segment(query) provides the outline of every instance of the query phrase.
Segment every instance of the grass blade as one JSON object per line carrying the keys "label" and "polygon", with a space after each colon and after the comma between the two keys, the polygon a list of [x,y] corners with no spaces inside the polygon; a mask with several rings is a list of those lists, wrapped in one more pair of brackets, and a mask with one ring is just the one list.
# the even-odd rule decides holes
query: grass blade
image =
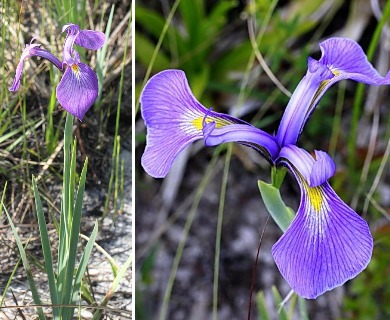
{"label": "grass blade", "polygon": [[282,298],[280,294],[275,286],[273,286],[272,289],[274,300],[276,304],[279,308],[278,313],[278,318],[281,320],[289,320],[288,315],[286,311],[282,305]]}
{"label": "grass blade", "polygon": [[259,319],[265,320],[269,320],[270,318],[268,313],[266,304],[263,292],[259,292],[257,295],[257,307],[259,315]]}
{"label": "grass blade", "polygon": [[205,171],[205,173],[197,189],[183,229],[182,232],[180,241],[178,245],[171,269],[161,306],[161,312],[160,310],[159,320],[165,320],[167,317],[169,301],[171,296],[173,285],[176,279],[176,275],[187,238],[193,222],[197,209],[207,185],[212,177],[213,171],[217,161],[220,153],[223,147],[220,147],[215,150],[212,158]]}
{"label": "grass blade", "polygon": [[[130,254],[127,260],[114,279],[114,280],[109,291],[106,295],[103,300],[100,304],[101,307],[106,306],[108,302],[117,289],[117,287],[122,279],[124,277],[127,270],[130,266],[132,261],[132,255]],[[98,309],[95,313],[92,319],[93,320],[99,320],[102,312],[102,309]]]}
{"label": "grass blade", "polygon": [[[28,262],[25,251],[19,236],[14,225],[10,216],[3,202],[1,202],[1,204],[7,217],[14,235],[21,257],[24,267],[32,295],[34,302],[37,306],[42,304],[33,278],[29,262]],[[41,307],[37,307],[37,309],[38,315],[40,320],[42,320],[46,319],[43,313],[43,311]]]}
{"label": "grass blade", "polygon": [[106,37],[107,41],[106,40],[101,50],[97,51],[96,56],[97,54],[97,60],[96,71],[98,79],[98,102],[100,101],[103,83],[103,78],[105,75],[107,71],[107,64],[103,64],[106,57],[107,52],[108,40],[110,36],[114,10],[115,6],[116,5],[112,5],[109,16],[105,32]]}
{"label": "grass blade", "polygon": [[[32,179],[32,184],[34,195],[38,220],[40,234],[43,252],[44,256],[44,260],[45,270],[48,277],[49,286],[51,301],[53,305],[57,305],[58,303],[57,289],[56,284],[54,272],[53,260],[52,256],[50,243],[49,236],[44,215],[41,201],[37,186],[35,176]],[[54,318],[59,317],[59,310],[57,307],[53,307]]]}
{"label": "grass blade", "polygon": [[78,297],[82,279],[83,276],[85,271],[91,254],[93,246],[95,242],[98,230],[98,224],[96,220],[94,228],[91,234],[89,241],[88,241],[82,256],[75,276],[73,288],[72,293],[72,303],[76,303],[77,297]]}
{"label": "grass blade", "polygon": [[[109,180],[109,184],[107,190],[107,194],[103,212],[103,218],[107,215],[108,211],[109,202],[111,197],[113,180],[114,180],[114,172],[115,174],[115,179],[114,186],[115,184],[114,197],[114,209],[113,211],[115,215],[116,209],[116,205],[118,197],[118,190],[119,180],[118,176],[120,153],[120,141],[119,130],[120,116],[121,112],[120,111],[122,104],[122,98],[124,78],[125,62],[126,62],[127,52],[128,45],[126,43],[123,56],[121,74],[119,84],[118,97],[118,101],[117,105],[115,126],[114,141],[112,157],[112,166]],[[129,19],[128,27],[127,32],[127,41],[129,41],[131,32],[131,19]]]}

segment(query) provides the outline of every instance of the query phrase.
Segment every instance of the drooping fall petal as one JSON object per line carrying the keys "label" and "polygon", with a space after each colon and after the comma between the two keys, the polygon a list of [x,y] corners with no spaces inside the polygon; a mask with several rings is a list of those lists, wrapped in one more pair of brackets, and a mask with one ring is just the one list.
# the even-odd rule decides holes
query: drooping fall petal
{"label": "drooping fall petal", "polygon": [[206,145],[215,145],[227,142],[239,142],[270,154],[275,155],[279,149],[273,137],[262,131],[239,119],[209,110],[198,102],[191,91],[184,72],[180,70],[165,70],[152,77],[144,87],[141,97],[141,113],[147,128],[147,143],[141,162],[146,172],[155,177],[165,177],[178,154],[194,141],[204,138]]}
{"label": "drooping fall petal", "polygon": [[57,88],[56,92],[58,101],[64,109],[81,120],[85,114],[95,101],[98,95],[98,80],[94,71],[88,66],[82,63],[74,64],[67,68]]}
{"label": "drooping fall petal", "polygon": [[[287,230],[272,248],[272,252],[275,262],[281,273],[293,290],[303,297],[313,299],[325,292],[343,284],[348,280],[353,278],[366,268],[371,258],[373,247],[373,239],[366,221],[339,198],[327,181],[315,187],[311,187],[301,172],[307,173],[316,162],[305,150],[294,147],[297,153],[290,153],[284,162],[287,164],[296,177],[301,189],[301,202],[296,216]],[[320,156],[317,165],[321,165],[325,159]],[[313,173],[318,176],[318,172]]]}
{"label": "drooping fall petal", "polygon": [[40,48],[40,44],[32,44],[33,38],[30,43],[26,45],[25,49],[23,51],[19,62],[17,66],[15,76],[12,84],[9,90],[12,91],[17,91],[20,85],[20,82],[24,66],[24,60],[30,57],[37,56],[41,57],[48,60],[54,64],[58,69],[62,71],[62,64],[60,60],[48,51]]}

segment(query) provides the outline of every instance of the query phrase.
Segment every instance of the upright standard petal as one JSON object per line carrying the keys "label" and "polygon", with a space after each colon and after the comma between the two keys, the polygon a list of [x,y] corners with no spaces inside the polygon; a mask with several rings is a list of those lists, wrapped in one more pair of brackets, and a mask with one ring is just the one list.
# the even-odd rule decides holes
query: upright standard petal
{"label": "upright standard petal", "polygon": [[104,33],[99,31],[87,30],[82,30],[78,35],[75,40],[75,43],[80,46],[91,50],[96,50],[100,49],[103,45],[106,39],[106,37]]}
{"label": "upright standard petal", "polygon": [[308,58],[308,69],[306,74],[298,85],[289,101],[282,118],[277,133],[276,138],[280,146],[283,146],[296,143],[305,123],[317,104],[318,100],[318,96],[323,94],[324,90],[324,84],[332,80],[329,79],[334,78],[334,74],[328,68],[312,58]]}
{"label": "upright standard petal", "polygon": [[[296,216],[287,230],[272,248],[272,253],[277,266],[284,277],[294,291],[304,298],[313,299],[325,292],[343,284],[348,280],[353,278],[366,268],[371,258],[373,247],[373,239],[367,223],[338,197],[327,181],[316,187],[310,187],[307,181],[295,166],[290,162],[286,162],[296,177],[301,189],[301,202]],[[313,159],[310,164],[315,164]],[[297,159],[296,163],[302,161]]]}
{"label": "upright standard petal", "polygon": [[64,25],[62,29],[62,33],[66,31],[66,36],[64,44],[63,52],[64,58],[64,63],[67,63],[65,59],[66,54],[67,55],[72,56],[73,54],[74,49],[73,49],[75,41],[80,32],[80,27],[77,25],[69,23],[69,24]]}
{"label": "upright standard petal", "polygon": [[215,145],[227,142],[238,142],[257,149],[269,158],[274,158],[278,152],[279,148],[274,138],[268,134],[239,119],[223,114],[214,112],[206,108],[198,102],[192,93],[184,72],[179,70],[165,70],[151,78],[146,85],[141,96],[141,113],[147,128],[147,139],[146,148],[141,160],[142,165],[147,173],[156,178],[165,177],[178,154],[194,141],[204,138],[206,145]]}
{"label": "upright standard petal", "polygon": [[344,79],[348,79],[372,85],[386,85],[390,84],[390,71],[384,78],[379,74],[368,61],[366,56],[359,44],[350,39],[342,38],[331,38],[319,44],[323,55],[319,61],[309,58],[307,75],[303,78],[294,92],[283,116],[277,134],[277,140],[279,145],[283,146],[296,143],[303,128],[321,98],[328,88],[337,82]]}
{"label": "upright standard petal", "polygon": [[62,107],[81,121],[84,115],[96,100],[98,95],[98,80],[94,71],[88,66],[82,63],[73,64],[67,68],[59,84],[58,84],[56,92],[57,98]]}
{"label": "upright standard petal", "polygon": [[86,30],[80,30],[80,27],[78,25],[69,23],[63,26],[62,32],[67,32],[67,36],[65,40],[64,50],[71,54],[73,47],[74,43],[82,47],[93,50],[97,50],[101,48],[106,40],[106,36],[103,32],[90,30],[84,29]]}

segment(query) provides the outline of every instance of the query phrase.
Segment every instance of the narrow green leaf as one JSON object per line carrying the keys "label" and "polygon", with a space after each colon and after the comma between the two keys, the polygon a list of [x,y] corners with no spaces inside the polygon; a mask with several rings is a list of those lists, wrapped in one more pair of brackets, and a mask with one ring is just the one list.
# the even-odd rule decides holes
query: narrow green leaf
{"label": "narrow green leaf", "polygon": [[[1,199],[1,203],[3,203],[5,198],[5,194],[7,186],[7,182],[6,182],[4,187]],[[0,206],[0,219],[1,221],[3,210],[3,206]]]}
{"label": "narrow green leaf", "polygon": [[305,299],[298,296],[298,301],[299,309],[300,319],[305,320],[309,320],[308,312],[307,308],[307,304]]}
{"label": "narrow green leaf", "polygon": [[195,96],[200,98],[203,94],[207,84],[209,81],[210,74],[209,65],[205,64],[204,64],[203,68],[196,73],[196,75],[195,75],[190,78],[190,82],[192,86],[192,90]]}
{"label": "narrow green leaf", "polygon": [[[282,301],[282,298],[280,294],[275,286],[273,286],[272,289],[273,294],[274,298],[274,300],[277,306],[281,305]],[[284,309],[283,305],[279,310],[278,315],[280,320],[286,320],[290,319],[288,317],[287,311]]]}
{"label": "narrow green leaf", "polygon": [[[57,289],[56,284],[54,272],[53,260],[52,256],[50,243],[49,236],[44,215],[41,201],[37,186],[35,177],[32,178],[32,183],[35,201],[41,240],[44,257],[45,270],[48,277],[49,287],[51,299],[52,304],[57,305],[58,303]],[[55,317],[59,316],[59,311],[58,307],[53,307],[54,318]]]}
{"label": "narrow green leaf", "polygon": [[202,28],[202,34],[205,38],[209,37],[209,39],[218,37],[223,30],[224,26],[225,26],[228,19],[228,14],[230,10],[238,5],[238,1],[234,0],[230,1],[231,0],[226,0],[215,4],[211,11],[201,26]]}
{"label": "narrow green leaf", "polygon": [[214,269],[213,284],[213,320],[218,320],[218,293],[219,277],[221,245],[222,231],[225,204],[226,200],[226,192],[229,174],[230,164],[232,158],[233,146],[231,143],[227,145],[227,153],[225,159],[225,163],[223,173],[223,178],[222,178],[220,195],[218,213],[217,225],[215,245]]}
{"label": "narrow green leaf", "polygon": [[195,48],[202,41],[204,41],[200,32],[200,27],[204,21],[205,17],[205,13],[203,0],[194,0],[190,1],[181,1],[178,7],[184,24],[187,32],[188,33],[189,47]]}
{"label": "narrow green leaf", "polygon": [[[65,284],[66,272],[67,255],[66,252],[67,248],[66,239],[67,239],[66,232],[66,224],[64,216],[64,200],[62,200],[61,208],[60,221],[59,236],[58,259],[58,263],[57,269],[58,274],[57,283],[58,297],[61,297],[62,297],[63,287],[64,282]],[[60,301],[63,299],[61,298]]]}
{"label": "narrow green leaf", "polygon": [[[98,91],[99,101],[100,99],[102,90],[103,82],[103,78],[105,75],[107,71],[107,64],[104,63],[105,59],[106,59],[107,49],[109,41],[106,41],[101,49],[97,51],[97,65],[96,69],[97,75],[99,80],[98,85],[99,86]],[[110,39],[111,29],[115,5],[113,4],[111,8],[109,16],[106,27],[105,33],[106,39]],[[102,20],[103,18],[104,14],[103,16],[102,14]]]}
{"label": "narrow green leaf", "polygon": [[76,148],[77,144],[76,142],[76,138],[75,137],[73,143],[71,146],[71,150],[72,150],[71,154],[70,171],[69,185],[68,187],[69,197],[68,201],[69,201],[68,213],[67,214],[69,231],[71,231],[74,212],[73,213],[74,199],[74,193],[77,175],[76,169],[77,157],[77,152]]}
{"label": "narrow green leaf", "polygon": [[[173,4],[169,13],[166,19],[166,22],[163,29],[162,28],[161,33],[158,41],[156,45],[155,46],[153,53],[149,62],[147,65],[147,70],[143,80],[142,87],[146,84],[146,82],[149,78],[152,70],[154,66],[156,58],[161,48],[162,43],[168,30],[170,24],[171,24],[173,17],[180,2],[180,0],[175,0],[174,4]],[[135,105],[135,114],[137,114],[139,107],[140,100],[138,98]],[[136,44],[137,48],[136,53],[140,51],[138,45],[139,44]],[[137,42],[137,38],[135,38],[136,40]],[[137,60],[137,55],[136,58]]]}
{"label": "narrow green leaf", "polygon": [[119,194],[118,195],[119,189],[119,172],[120,164],[119,166],[120,160],[120,149],[121,145],[120,140],[120,136],[116,134],[116,140],[115,138],[116,143],[115,162],[113,160],[114,170],[114,177],[115,175],[114,181],[115,179],[114,186],[113,209],[114,215],[116,214]]}
{"label": "narrow green leaf", "polygon": [[[11,152],[14,148],[20,144],[20,143],[25,141],[27,136],[31,135],[34,131],[36,129],[42,125],[42,124],[45,120],[43,119],[39,121],[38,120],[35,124],[33,123],[25,122],[25,123],[21,128],[21,130],[15,130],[11,132],[7,139],[11,136],[21,131],[24,133],[19,137],[11,144],[6,148],[5,149],[6,151]],[[27,130],[25,130],[25,128],[31,125],[31,127]],[[4,140],[4,137],[0,138]]]}
{"label": "narrow green leaf", "polygon": [[274,166],[273,165],[271,174],[272,180],[272,185],[279,190],[284,180],[285,174],[286,176],[287,168],[285,167],[278,168]]}
{"label": "narrow green leaf", "polygon": [[81,6],[81,15],[77,10],[77,6],[75,7],[76,9],[76,15],[78,18],[78,23],[81,29],[85,29],[85,22],[89,20],[85,18],[87,17],[86,14],[87,12],[86,7],[87,1],[79,1]]}
{"label": "narrow green leaf", "polygon": [[258,184],[261,195],[265,205],[271,216],[282,231],[285,231],[290,224],[294,217],[293,211],[285,205],[281,197],[279,190],[270,184],[264,182],[259,179]]}
{"label": "narrow green leaf", "polygon": [[223,25],[222,21],[224,21],[227,17],[229,10],[230,10],[238,6],[239,2],[240,1],[234,0],[225,0],[227,1],[217,2],[215,5],[211,10],[210,15],[209,13],[208,20],[210,21],[214,21],[218,28],[218,29],[222,27]]}
{"label": "narrow green leaf", "polygon": [[[95,300],[91,293],[92,292],[91,285],[87,286],[83,281],[81,284],[81,290],[80,292],[83,297],[83,300],[90,304],[91,304],[95,303]],[[87,270],[87,275],[88,273],[88,268]],[[89,282],[89,280],[86,281]]]}
{"label": "narrow green leaf", "polygon": [[[26,253],[22,244],[22,243],[10,216],[3,202],[1,202],[1,204],[3,208],[9,222],[19,250],[26,274],[34,302],[37,306],[42,304],[34,281],[29,263],[26,256]],[[46,319],[44,315],[43,311],[41,307],[37,307],[37,309],[38,315],[40,320],[42,320]]]}
{"label": "narrow green leaf", "polygon": [[[75,266],[77,257],[77,248],[80,230],[81,219],[82,215],[82,209],[85,186],[86,176],[87,171],[88,159],[86,159],[82,171],[80,179],[79,186],[76,197],[76,201],[73,212],[72,220],[71,224],[72,226],[70,234],[70,240],[68,256],[66,270],[66,280],[64,284],[64,293],[62,299],[62,303],[67,304],[72,304],[72,287],[73,283]],[[72,314],[69,308],[64,314],[69,314],[68,316]],[[63,317],[66,319],[68,317]]]}
{"label": "narrow green leaf", "polygon": [[259,292],[257,295],[257,307],[259,315],[259,319],[264,320],[269,320],[270,318],[268,313],[267,308],[265,301],[263,292]]}
{"label": "narrow green leaf", "polygon": [[95,225],[88,242],[83,253],[75,276],[74,283],[72,291],[72,298],[71,303],[75,304],[78,297],[82,279],[83,276],[85,271],[91,254],[93,246],[95,242],[98,230],[98,224],[96,220]]}
{"label": "narrow green leaf", "polygon": [[56,18],[59,20],[57,21],[61,21],[62,19],[60,20],[60,16],[63,14],[61,14],[62,10],[62,6],[60,0],[54,0],[55,9],[56,13]]}

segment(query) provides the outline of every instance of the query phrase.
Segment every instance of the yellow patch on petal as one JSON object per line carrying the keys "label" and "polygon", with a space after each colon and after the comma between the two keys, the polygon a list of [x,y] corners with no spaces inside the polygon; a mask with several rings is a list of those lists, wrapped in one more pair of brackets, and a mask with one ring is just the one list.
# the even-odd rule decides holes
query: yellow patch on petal
{"label": "yellow patch on petal", "polygon": [[[313,105],[313,103],[317,98],[325,89],[328,83],[331,79],[326,79],[328,80],[323,80],[320,84],[311,102],[310,107],[308,110],[311,110]],[[336,78],[337,77],[341,74],[340,73],[338,70],[334,69],[330,69],[330,70]]]}
{"label": "yellow patch on petal", "polygon": [[[216,128],[220,128],[227,125],[231,124],[233,123],[225,119],[221,118],[206,117],[205,121],[207,124],[211,122],[215,122],[216,124]],[[199,117],[192,120],[192,124],[197,128],[195,129],[201,130],[203,129],[203,125],[204,117]]]}
{"label": "yellow patch on petal", "polygon": [[79,68],[77,64],[73,64],[72,66],[71,64],[71,68],[73,72],[77,75],[79,74]]}
{"label": "yellow patch on petal", "polygon": [[315,210],[316,212],[320,212],[323,201],[323,195],[321,187],[309,187],[306,183],[305,188],[307,191],[308,197],[311,205]]}
{"label": "yellow patch on petal", "polygon": [[330,69],[331,71],[336,77],[340,75],[340,72],[338,70],[334,69]]}

